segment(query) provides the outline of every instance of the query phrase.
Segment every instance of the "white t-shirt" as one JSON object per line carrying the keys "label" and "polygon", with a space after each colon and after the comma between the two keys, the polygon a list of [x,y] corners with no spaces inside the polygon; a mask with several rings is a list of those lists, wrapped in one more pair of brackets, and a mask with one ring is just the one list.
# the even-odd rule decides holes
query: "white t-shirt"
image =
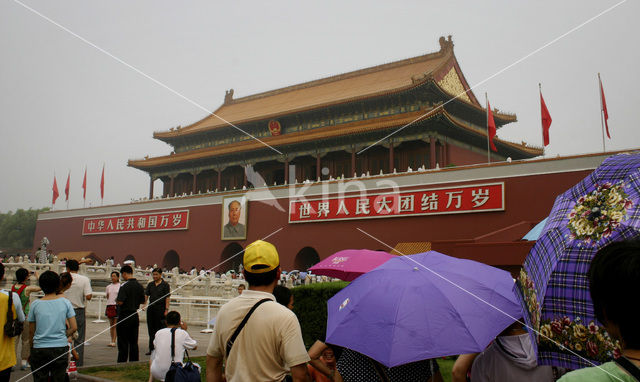
{"label": "white t-shirt", "polygon": [[116,305],[116,298],[118,294],[119,289],[121,285],[120,283],[112,283],[108,285],[107,285],[105,289],[106,294],[107,298],[107,305]]}
{"label": "white t-shirt", "polygon": [[71,302],[74,309],[79,308],[85,308],[85,297],[92,294],[92,290],[89,278],[85,276],[75,273],[71,273],[72,279],[72,283],[69,289],[64,292],[64,296]]}
{"label": "white t-shirt", "polygon": [[[154,342],[154,349],[151,358],[151,373],[155,379],[164,381],[165,376],[171,365],[171,328],[164,328],[156,332]],[[174,360],[181,363],[183,360],[185,349],[191,350],[195,348],[198,342],[192,339],[186,331],[179,328],[175,332],[175,355]]]}

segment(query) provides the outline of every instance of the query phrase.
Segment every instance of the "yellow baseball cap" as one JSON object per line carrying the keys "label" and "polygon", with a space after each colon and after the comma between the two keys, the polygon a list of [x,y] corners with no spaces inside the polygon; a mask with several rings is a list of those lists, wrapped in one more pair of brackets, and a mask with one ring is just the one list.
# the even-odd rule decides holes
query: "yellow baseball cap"
{"label": "yellow baseball cap", "polygon": [[277,268],[279,265],[279,255],[274,245],[265,241],[257,240],[245,248],[243,259],[243,266],[246,271],[252,273],[265,273]]}

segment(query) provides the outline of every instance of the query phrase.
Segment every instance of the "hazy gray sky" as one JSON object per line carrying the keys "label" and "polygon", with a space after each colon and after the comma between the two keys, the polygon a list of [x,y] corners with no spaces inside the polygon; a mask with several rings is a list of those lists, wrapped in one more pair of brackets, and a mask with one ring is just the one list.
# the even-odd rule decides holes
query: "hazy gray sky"
{"label": "hazy gray sky", "polygon": [[[391,2],[357,1],[323,1],[314,3],[294,1],[249,2],[173,1],[27,1],[23,3],[212,111],[222,103],[226,89],[235,88],[235,98],[439,50],[438,36],[452,34],[457,58],[472,87],[615,4],[619,1],[403,1]],[[145,173],[125,166],[128,159],[168,154],[171,147],[152,138],[152,133],[200,120],[206,113],[11,0],[0,1],[0,161],[0,211],[50,206],[54,170],[61,195],[67,175],[71,171],[70,208],[83,207],[81,184],[85,165],[88,169],[87,205],[99,205],[99,179],[103,162],[106,166],[105,204],[125,203],[148,194],[149,179]],[[640,49],[640,27],[636,20],[640,7],[637,1],[627,1],[474,89],[480,101],[487,90],[492,106],[518,115],[519,122],[504,127],[498,134],[501,138],[541,145],[538,81],[543,83],[543,93],[553,119],[547,156],[588,153],[602,151],[597,73],[601,71],[609,110],[612,139],[606,142],[609,150],[640,147],[638,124]],[[56,204],[56,209],[66,209],[63,194]]]}

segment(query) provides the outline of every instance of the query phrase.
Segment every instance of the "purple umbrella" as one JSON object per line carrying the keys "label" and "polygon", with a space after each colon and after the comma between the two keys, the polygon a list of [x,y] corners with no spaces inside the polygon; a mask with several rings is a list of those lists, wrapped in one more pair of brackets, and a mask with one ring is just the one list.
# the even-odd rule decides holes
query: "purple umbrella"
{"label": "purple umbrella", "polygon": [[390,367],[430,358],[482,351],[502,330],[523,314],[512,291],[513,279],[508,272],[478,262],[450,257],[434,251],[420,254],[396,257],[358,278],[328,301],[328,317],[326,342],[346,347],[366,355]]}
{"label": "purple umbrella", "polygon": [[386,262],[390,259],[397,256],[381,251],[376,251],[364,249],[357,250],[355,249],[348,249],[337,252],[313,266],[310,270],[319,275],[324,275],[337,278],[346,281],[352,281],[363,274],[373,269]]}
{"label": "purple umbrella", "polygon": [[569,190],[557,197],[542,233],[526,259],[515,290],[526,314],[525,321],[543,336],[532,334],[537,351],[539,363],[575,369],[612,360],[617,347],[602,325],[596,320],[590,295],[587,274],[592,258],[599,249],[611,243],[640,236],[640,153],[617,155],[607,158],[595,171]]}

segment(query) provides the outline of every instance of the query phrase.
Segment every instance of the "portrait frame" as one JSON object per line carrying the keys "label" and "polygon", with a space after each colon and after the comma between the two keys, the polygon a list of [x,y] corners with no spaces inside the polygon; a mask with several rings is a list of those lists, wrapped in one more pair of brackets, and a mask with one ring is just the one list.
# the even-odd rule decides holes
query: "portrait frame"
{"label": "portrait frame", "polygon": [[[230,195],[222,197],[221,215],[221,240],[246,240],[248,227],[247,225],[248,219],[248,200],[246,195]],[[229,210],[229,206],[231,202],[236,202],[240,204],[240,215],[238,220],[238,224],[245,228],[242,233],[228,233],[231,228],[230,225],[225,233],[225,229],[230,222]]]}

